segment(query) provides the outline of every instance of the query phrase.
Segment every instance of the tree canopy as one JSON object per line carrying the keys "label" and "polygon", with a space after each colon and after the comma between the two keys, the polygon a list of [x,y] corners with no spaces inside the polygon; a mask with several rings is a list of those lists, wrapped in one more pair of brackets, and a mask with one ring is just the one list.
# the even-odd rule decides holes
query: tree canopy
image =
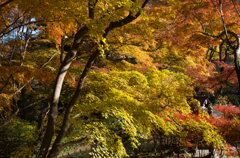
{"label": "tree canopy", "polygon": [[[161,1],[151,0],[33,0],[18,1],[14,0],[2,0],[0,4],[1,15],[0,20],[0,121],[0,154],[22,157],[54,158],[60,155],[68,148],[74,146],[88,146],[91,157],[129,157],[128,148],[139,148],[143,140],[154,140],[155,150],[159,140],[162,157],[164,146],[168,146],[170,138],[176,140],[170,145],[177,145],[178,151],[182,148],[193,148],[197,145],[205,145],[220,151],[227,151],[229,145],[233,145],[238,142],[230,139],[232,130],[237,136],[238,130],[238,112],[222,106],[214,107],[225,114],[222,118],[213,118],[201,109],[199,102],[193,98],[199,92],[217,97],[232,86],[236,89],[231,100],[239,104],[238,100],[240,83],[239,54],[239,13],[240,5],[239,1],[231,0],[167,0]],[[224,130],[225,125],[230,127]]]}

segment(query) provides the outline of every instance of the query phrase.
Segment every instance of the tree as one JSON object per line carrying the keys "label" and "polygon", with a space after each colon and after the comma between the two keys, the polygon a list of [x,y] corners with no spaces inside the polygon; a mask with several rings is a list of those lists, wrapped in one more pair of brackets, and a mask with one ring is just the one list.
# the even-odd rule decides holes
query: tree
{"label": "tree", "polygon": [[[208,62],[201,60],[193,59],[200,53],[198,49],[193,50],[195,54],[191,56],[188,51],[182,53],[188,47],[179,42],[171,30],[175,12],[170,9],[176,6],[172,2],[162,3],[143,1],[111,1],[101,0],[79,1],[75,0],[67,1],[38,0],[36,1],[24,1],[18,2],[14,1],[3,7],[8,7],[11,12],[20,11],[27,14],[18,20],[18,16],[11,18],[16,27],[7,28],[8,34],[4,32],[10,42],[2,44],[4,55],[8,62],[4,62],[0,68],[3,73],[1,84],[1,102],[3,117],[1,128],[6,131],[12,126],[13,118],[19,111],[35,105],[38,112],[38,121],[37,130],[31,135],[38,135],[35,141],[14,151],[15,156],[29,156],[34,154],[40,157],[56,157],[67,146],[88,141],[91,146],[93,156],[103,156],[108,157],[127,156],[124,146],[125,139],[129,140],[136,148],[139,137],[148,138],[155,129],[164,131],[164,135],[171,135],[187,139],[186,133],[190,131],[197,135],[203,130],[208,132],[215,129],[203,121],[198,124],[191,119],[184,120],[180,119],[176,123],[167,120],[179,112],[185,115],[192,113],[185,97],[193,95],[193,83],[189,77],[184,74],[189,64],[193,67],[197,65],[204,67]],[[206,134],[206,143],[222,146],[221,137],[212,135],[214,139],[210,139]],[[16,46],[23,46],[12,51],[14,55],[9,57],[8,53],[12,43]],[[182,130],[179,133],[178,129],[186,129],[189,124],[194,128],[188,131]],[[16,110],[7,110],[13,114],[3,112],[8,107],[16,108]],[[23,37],[16,36],[12,39],[10,38],[15,32]],[[208,72],[200,67],[199,73]],[[38,25],[27,25],[35,22]],[[159,20],[159,12],[163,18]],[[27,18],[24,24],[20,23]],[[174,31],[179,30],[175,26]],[[17,61],[13,64],[12,59]],[[34,41],[33,35],[37,37]],[[159,40],[161,34],[163,38]],[[30,125],[25,122],[25,126]],[[37,145],[41,146],[39,150]],[[40,75],[44,73],[48,75]]]}
{"label": "tree", "polygon": [[[195,72],[196,81],[206,88],[208,90],[221,87],[221,85],[226,85],[227,81],[234,83],[239,80],[238,63],[238,45],[239,40],[237,36],[239,29],[236,27],[240,24],[236,21],[236,17],[238,17],[238,9],[239,3],[235,1],[218,1],[208,0],[199,2],[194,0],[192,1],[185,1],[181,2],[181,8],[177,14],[178,22],[175,24],[179,26],[174,33],[178,34],[177,38],[178,37],[182,37],[182,33],[190,35],[185,38],[185,44],[183,44],[187,51],[193,55],[202,52],[207,52],[205,53],[201,53],[202,63],[204,62],[204,67],[200,68],[209,74],[203,73],[198,71],[198,67],[189,66],[190,73],[188,74],[193,75]],[[218,64],[221,68],[222,67],[220,71],[218,70],[219,75],[215,75],[217,74],[212,72]],[[226,64],[232,57],[234,61],[234,67],[228,66]],[[215,66],[210,62],[215,61]],[[208,67],[208,70],[204,69]]]}
{"label": "tree", "polygon": [[[221,134],[226,142],[235,147],[237,151],[238,156],[239,154],[239,148],[237,144],[237,142],[239,142],[239,120],[239,116],[240,112],[239,108],[231,106],[225,106],[219,105],[221,106],[215,106],[214,108],[224,113],[223,114],[220,118],[217,118],[211,117],[207,120],[213,125],[216,126],[219,130],[219,134]],[[229,154],[233,154],[232,155],[236,154],[236,152],[229,152]]]}
{"label": "tree", "polygon": [[[28,105],[24,107],[19,107],[17,100],[20,98],[20,93],[26,86],[28,90],[32,89],[30,83],[32,83],[34,77],[36,81],[40,81],[43,85],[48,83],[53,79],[50,79],[53,74],[43,70],[43,69],[53,58],[57,54],[49,54],[42,58],[43,60],[40,64],[38,60],[33,64],[26,63],[26,57],[32,56],[29,54],[31,47],[33,50],[34,46],[28,46],[34,44],[30,41],[35,37],[36,38],[43,28],[37,26],[36,24],[47,19],[42,17],[38,17],[36,13],[37,11],[28,6],[32,4],[26,5],[9,0],[4,3],[2,1],[1,10],[2,14],[1,19],[1,29],[0,33],[1,39],[1,68],[1,79],[0,83],[1,87],[0,91],[1,109],[0,107],[1,117],[1,123],[0,128],[4,127],[13,117],[17,115],[19,111],[22,111],[28,107],[35,105],[45,99],[41,98],[35,102],[36,103],[32,102]],[[42,73],[47,73],[50,78],[42,78]],[[38,72],[35,70],[39,69]],[[43,64],[40,66],[38,65]]]}
{"label": "tree", "polygon": [[[114,15],[107,17],[108,21],[106,26],[98,25],[99,24],[98,20],[94,19],[95,18],[95,14],[101,18],[96,12],[97,12],[99,8],[95,9],[97,1],[91,1],[86,4],[84,2],[82,7],[86,10],[88,7],[89,16],[88,14],[89,22],[82,27],[76,32],[72,46],[70,50],[66,55],[59,69],[58,73],[53,90],[53,94],[50,103],[50,110],[48,119],[48,123],[44,137],[42,143],[40,150],[39,157],[45,157],[48,155],[48,157],[56,157],[60,153],[62,146],[62,141],[68,130],[69,126],[69,122],[72,110],[79,97],[83,87],[84,82],[88,73],[96,58],[100,55],[101,51],[106,42],[105,41],[109,33],[114,29],[118,27],[121,27],[133,21],[139,16],[142,9],[141,8],[144,8],[148,2],[148,0],[145,0],[140,8],[136,7],[140,5],[131,1],[125,4],[120,2],[117,4],[116,2],[111,5],[115,8],[122,7],[128,11],[128,15],[124,18],[120,20],[119,17],[114,17]],[[57,108],[58,110],[58,104],[62,86],[64,78],[69,68],[71,63],[75,57],[77,53],[78,47],[80,46],[82,38],[89,32],[91,37],[96,38],[95,42],[99,44],[100,47],[91,55],[79,80],[78,85],[75,92],[66,109],[61,129],[49,153],[48,152],[51,142],[55,132],[55,126],[58,113]],[[116,12],[117,9],[111,10]],[[130,9],[126,7],[130,5]],[[105,20],[105,17],[102,18]]]}

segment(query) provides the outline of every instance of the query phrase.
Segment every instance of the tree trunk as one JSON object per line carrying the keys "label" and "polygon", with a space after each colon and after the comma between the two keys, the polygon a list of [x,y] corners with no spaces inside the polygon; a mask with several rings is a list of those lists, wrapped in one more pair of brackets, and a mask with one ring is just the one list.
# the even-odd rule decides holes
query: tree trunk
{"label": "tree trunk", "polygon": [[239,42],[240,38],[236,35],[238,37],[237,40],[237,44],[238,44],[235,50],[234,51],[234,60],[236,72],[237,73],[238,83],[239,90],[238,93],[240,98],[240,53]]}
{"label": "tree trunk", "polygon": [[86,65],[84,70],[81,76],[76,90],[71,100],[68,105],[67,109],[66,109],[63,121],[63,124],[61,129],[59,133],[48,156],[48,158],[52,158],[57,157],[57,155],[61,152],[62,148],[62,141],[66,134],[69,128],[70,124],[69,125],[71,113],[75,104],[77,101],[79,97],[83,87],[83,85],[88,73],[89,73],[90,69],[94,62],[96,58],[100,55],[100,51],[98,49],[90,58],[88,61],[87,65]]}
{"label": "tree trunk", "polygon": [[72,47],[70,51],[69,51],[60,67],[56,80],[55,84],[53,88],[54,89],[50,104],[50,110],[49,114],[48,119],[47,129],[45,134],[41,145],[40,150],[39,158],[45,158],[47,155],[52,139],[53,136],[55,132],[55,126],[58,113],[58,104],[62,87],[65,76],[70,66],[72,61],[75,57],[77,53],[77,50],[84,35],[88,32],[88,28],[86,27],[82,27],[77,33]]}

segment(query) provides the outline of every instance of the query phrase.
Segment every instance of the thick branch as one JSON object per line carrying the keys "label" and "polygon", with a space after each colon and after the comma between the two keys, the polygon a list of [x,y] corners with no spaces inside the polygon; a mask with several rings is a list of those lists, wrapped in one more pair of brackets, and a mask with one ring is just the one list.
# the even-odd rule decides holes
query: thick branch
{"label": "thick branch", "polygon": [[88,2],[89,8],[89,18],[94,19],[94,10],[98,0],[97,0],[94,2],[90,2],[92,0],[89,0],[89,3]]}
{"label": "thick branch", "polygon": [[214,56],[214,54],[216,51],[216,47],[217,46],[213,47],[212,46],[210,56],[208,60],[209,61],[211,61],[213,56]]}
{"label": "thick branch", "polygon": [[224,54],[225,54],[225,57],[223,61],[226,62],[227,59],[229,54],[227,53],[229,50],[229,46],[227,46],[227,47]]}
{"label": "thick branch", "polygon": [[64,47],[66,43],[64,40],[65,40],[65,35],[63,38],[62,36],[61,43],[60,52],[61,50],[60,58],[60,62],[62,65],[63,61]]}
{"label": "thick branch", "polygon": [[222,41],[222,42],[219,47],[219,60],[222,61],[222,53],[223,45],[225,41]]}
{"label": "thick branch", "polygon": [[[112,30],[118,27],[121,27],[131,22],[140,16],[141,12],[140,14],[140,10],[136,15],[134,15],[130,12],[128,16],[125,18],[116,22],[111,22],[109,26],[105,31],[105,34],[102,36],[107,36],[108,33]],[[142,10],[144,8],[149,1],[150,0],[145,0],[142,6]]]}
{"label": "thick branch", "polygon": [[[226,35],[226,31],[221,32],[219,35],[211,35],[205,32],[202,32],[196,31],[204,35],[220,39],[225,35]],[[236,46],[233,46],[231,42],[230,42],[228,38],[227,41],[226,41],[230,47],[231,48],[234,50],[238,48],[239,46],[239,40],[236,40],[237,44]],[[237,39],[238,39],[238,35],[235,33],[229,30],[227,30],[227,34],[229,34],[236,38]]]}

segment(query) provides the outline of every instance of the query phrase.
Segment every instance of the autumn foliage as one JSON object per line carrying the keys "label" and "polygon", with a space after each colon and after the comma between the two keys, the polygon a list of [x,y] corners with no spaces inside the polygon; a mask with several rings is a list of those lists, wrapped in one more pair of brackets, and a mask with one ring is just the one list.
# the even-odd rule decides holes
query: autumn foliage
{"label": "autumn foliage", "polygon": [[221,111],[223,114],[220,118],[210,117],[207,121],[218,128],[219,132],[219,134],[223,136],[223,137],[229,145],[228,146],[236,147],[237,151],[233,152],[235,150],[228,150],[228,154],[235,155],[239,155],[239,148],[238,143],[240,139],[239,134],[240,130],[240,126],[239,121],[240,110],[238,107],[234,107],[230,105],[229,106],[225,106],[219,105],[221,106],[215,106],[214,108],[217,110]]}
{"label": "autumn foliage", "polygon": [[[164,156],[171,147],[175,146],[179,155],[181,148],[193,149],[196,145],[209,147],[224,151],[228,150],[227,143],[235,147],[238,141],[240,109],[236,107],[226,106],[219,106],[214,108],[224,113],[221,118],[210,117],[200,109],[198,115],[192,113],[192,104],[188,101],[199,92],[209,95],[223,95],[222,91],[230,85],[240,88],[239,47],[239,2],[234,0],[167,0],[163,1],[147,0],[42,0],[26,0],[22,1],[2,0],[0,4],[1,15],[0,20],[0,130],[2,134],[0,141],[0,154],[23,157],[55,158],[73,146],[87,146],[90,157],[126,157],[130,155],[129,149],[142,148],[141,141],[150,141],[149,146],[154,140],[154,151],[156,156],[157,146],[159,142],[160,155]],[[196,107],[200,108],[198,101],[194,100]],[[3,145],[18,142],[7,146]]]}

